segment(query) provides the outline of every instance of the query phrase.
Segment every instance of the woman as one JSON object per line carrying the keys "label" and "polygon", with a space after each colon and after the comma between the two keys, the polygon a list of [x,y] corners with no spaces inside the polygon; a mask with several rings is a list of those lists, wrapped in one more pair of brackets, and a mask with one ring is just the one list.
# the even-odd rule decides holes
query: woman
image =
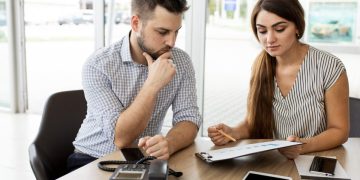
{"label": "woman", "polygon": [[337,57],[298,41],[303,35],[305,27],[304,12],[298,0],[259,0],[253,10],[251,20],[253,32],[264,49],[256,59],[253,66],[247,105],[247,114],[244,121],[234,127],[230,127],[224,124],[220,124],[208,128],[208,134],[215,145],[224,145],[230,140],[217,131],[222,130],[237,139],[258,138],[267,138],[286,139],[290,141],[301,141],[304,145],[280,149],[281,153],[290,159],[296,158],[299,154],[330,149],[340,145],[347,141],[349,130],[348,100],[349,96],[348,81],[344,65]]}

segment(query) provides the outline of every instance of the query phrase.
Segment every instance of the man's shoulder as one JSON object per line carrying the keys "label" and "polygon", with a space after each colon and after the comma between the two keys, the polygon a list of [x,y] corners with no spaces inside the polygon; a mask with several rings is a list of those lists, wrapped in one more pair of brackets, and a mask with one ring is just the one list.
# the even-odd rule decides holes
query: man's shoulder
{"label": "man's shoulder", "polygon": [[120,53],[121,49],[122,41],[118,41],[118,42],[112,44],[108,46],[100,48],[94,51],[89,57],[87,61],[87,63],[94,65],[99,65],[111,63],[116,63],[122,60],[121,59]]}
{"label": "man's shoulder", "polygon": [[173,57],[176,61],[189,62],[191,61],[191,59],[188,53],[181,49],[176,47],[175,47],[172,49],[172,53]]}
{"label": "man's shoulder", "polygon": [[172,53],[175,53],[180,55],[189,56],[188,53],[181,49],[177,47],[173,47],[172,49]]}

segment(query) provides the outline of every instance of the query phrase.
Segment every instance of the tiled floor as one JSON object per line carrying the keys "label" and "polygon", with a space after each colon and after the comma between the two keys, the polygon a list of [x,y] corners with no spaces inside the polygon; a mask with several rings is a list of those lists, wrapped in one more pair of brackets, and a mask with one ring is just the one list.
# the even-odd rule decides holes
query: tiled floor
{"label": "tiled floor", "polygon": [[40,122],[41,117],[40,115],[22,114],[13,114],[0,112],[0,136],[1,146],[0,151],[1,155],[0,166],[0,179],[5,180],[15,180],[22,179],[31,180],[35,179],[30,166],[28,154],[28,148],[29,144],[33,141],[37,133]]}

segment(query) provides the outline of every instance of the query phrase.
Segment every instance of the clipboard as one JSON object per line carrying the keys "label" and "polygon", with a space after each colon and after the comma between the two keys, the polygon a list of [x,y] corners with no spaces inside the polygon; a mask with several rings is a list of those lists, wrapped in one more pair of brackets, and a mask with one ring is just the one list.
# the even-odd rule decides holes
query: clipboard
{"label": "clipboard", "polygon": [[248,155],[262,152],[271,150],[303,144],[304,143],[298,142],[292,142],[284,140],[272,140],[274,141],[263,142],[251,144],[241,145],[233,147],[219,149],[215,150],[211,150],[204,152],[198,152],[194,154],[202,160],[208,163],[212,163],[218,161],[226,160]]}

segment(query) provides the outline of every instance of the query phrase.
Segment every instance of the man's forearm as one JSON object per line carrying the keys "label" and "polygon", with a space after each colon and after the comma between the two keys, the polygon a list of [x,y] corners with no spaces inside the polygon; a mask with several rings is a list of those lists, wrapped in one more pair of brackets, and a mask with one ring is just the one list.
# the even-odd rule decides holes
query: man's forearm
{"label": "man's forearm", "polygon": [[143,87],[139,93],[136,97],[134,101],[126,110],[122,112],[116,124],[115,129],[115,142],[114,142],[117,147],[122,148],[130,145],[144,130],[146,128],[151,117],[151,115],[154,109],[155,103],[157,96],[157,91],[149,87]]}
{"label": "man's forearm", "polygon": [[176,152],[181,149],[186,147],[193,143],[198,131],[198,130],[197,126],[193,123],[189,121],[183,121],[178,123],[170,130],[166,136],[168,140],[169,146],[169,151],[170,155]]}

